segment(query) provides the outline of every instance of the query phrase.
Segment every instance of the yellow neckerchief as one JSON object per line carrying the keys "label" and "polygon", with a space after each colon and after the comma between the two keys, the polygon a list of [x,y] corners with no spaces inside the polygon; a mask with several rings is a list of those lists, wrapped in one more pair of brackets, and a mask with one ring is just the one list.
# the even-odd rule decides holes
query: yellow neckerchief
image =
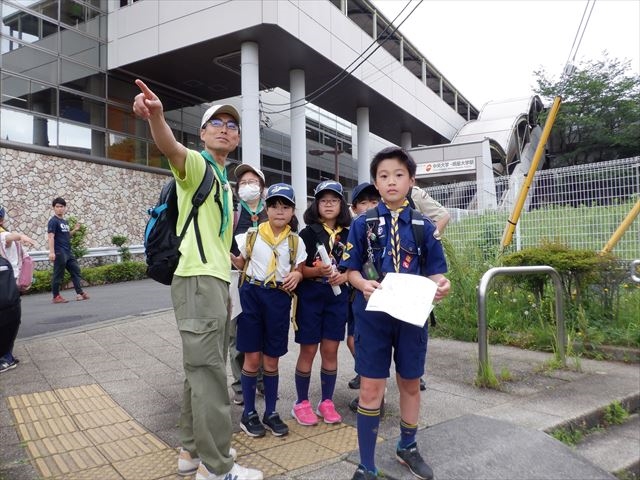
{"label": "yellow neckerchief", "polygon": [[326,224],[327,223],[322,223],[322,226],[329,236],[329,255],[331,255],[335,242],[337,234],[339,234],[344,229],[340,226],[336,227],[338,228],[333,229]]}
{"label": "yellow neckerchief", "polygon": [[398,227],[398,219],[400,214],[409,204],[408,200],[405,200],[402,205],[398,208],[394,210],[390,208],[385,204],[389,210],[391,214],[391,234],[390,236],[394,267],[395,272],[399,274],[400,264],[400,241]]}
{"label": "yellow neckerchief", "polygon": [[268,282],[272,282],[275,287],[276,284],[276,276],[278,253],[277,248],[282,242],[286,240],[291,230],[289,225],[285,226],[282,232],[276,238],[269,222],[267,221],[258,225],[258,233],[267,244],[269,245],[272,250],[272,255],[267,269],[267,273],[264,282],[265,286]]}

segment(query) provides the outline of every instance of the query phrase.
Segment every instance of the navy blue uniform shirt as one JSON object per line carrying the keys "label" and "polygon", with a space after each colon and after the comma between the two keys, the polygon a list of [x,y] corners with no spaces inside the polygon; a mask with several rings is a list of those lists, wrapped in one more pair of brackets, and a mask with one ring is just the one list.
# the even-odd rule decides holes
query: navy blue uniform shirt
{"label": "navy blue uniform shirt", "polygon": [[[424,258],[424,271],[420,272],[417,248],[412,229],[410,207],[405,207],[399,216],[400,256],[400,266],[399,273],[420,274],[427,276],[447,273],[447,266],[441,241],[434,236],[436,229],[435,225],[425,217],[424,226],[424,245],[422,251]],[[354,219],[351,226],[346,249],[339,264],[342,269],[350,269],[360,271],[364,279],[368,278],[363,271],[363,265],[368,260],[367,228],[366,215],[362,214]],[[375,267],[381,276],[388,272],[395,272],[390,236],[391,218],[391,213],[383,202],[377,205],[379,220],[377,231],[373,232],[377,238],[371,241]]]}

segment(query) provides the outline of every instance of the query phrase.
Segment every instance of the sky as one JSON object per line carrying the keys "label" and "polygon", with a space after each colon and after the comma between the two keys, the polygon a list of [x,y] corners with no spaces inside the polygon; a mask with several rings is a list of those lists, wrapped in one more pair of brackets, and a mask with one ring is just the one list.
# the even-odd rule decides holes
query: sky
{"label": "sky", "polygon": [[[444,75],[454,87],[479,110],[488,101],[530,96],[536,84],[533,72],[543,67],[549,78],[558,79],[570,54],[587,1],[578,0],[424,0],[399,29],[400,33],[424,55],[430,63]],[[610,58],[631,61],[629,73],[640,74],[640,0],[596,0],[573,63],[579,65],[581,61],[601,60],[605,49]],[[374,4],[387,19],[393,20],[407,3],[407,0],[372,0]],[[420,0],[410,0],[410,5],[394,24],[400,23]]]}

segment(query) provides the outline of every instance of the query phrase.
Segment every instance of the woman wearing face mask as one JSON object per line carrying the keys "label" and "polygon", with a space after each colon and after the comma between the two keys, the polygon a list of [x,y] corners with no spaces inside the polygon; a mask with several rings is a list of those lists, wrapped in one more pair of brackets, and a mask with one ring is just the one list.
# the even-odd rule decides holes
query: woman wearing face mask
{"label": "woman wearing face mask", "polygon": [[[236,256],[241,255],[235,239],[237,235],[245,233],[249,228],[254,227],[267,220],[267,213],[264,200],[265,180],[263,172],[247,164],[242,164],[235,168],[236,183],[235,190],[236,195],[239,200],[238,209],[235,216],[234,238],[232,242],[231,253]],[[243,399],[241,381],[241,372],[244,361],[244,353],[236,351],[236,339],[237,317],[231,319],[229,353],[232,374],[234,379],[232,384],[233,394],[232,401],[237,405],[243,405]],[[257,387],[259,392],[263,392],[262,375],[259,374]],[[237,289],[237,283],[231,287]]]}

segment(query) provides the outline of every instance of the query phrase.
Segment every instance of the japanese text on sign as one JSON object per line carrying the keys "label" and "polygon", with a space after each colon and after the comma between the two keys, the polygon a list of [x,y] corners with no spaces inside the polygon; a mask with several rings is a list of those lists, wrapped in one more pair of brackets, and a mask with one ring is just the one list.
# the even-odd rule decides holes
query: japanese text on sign
{"label": "japanese text on sign", "polygon": [[417,174],[437,174],[462,171],[475,169],[475,158],[466,158],[464,159],[460,159],[425,163],[417,165]]}

